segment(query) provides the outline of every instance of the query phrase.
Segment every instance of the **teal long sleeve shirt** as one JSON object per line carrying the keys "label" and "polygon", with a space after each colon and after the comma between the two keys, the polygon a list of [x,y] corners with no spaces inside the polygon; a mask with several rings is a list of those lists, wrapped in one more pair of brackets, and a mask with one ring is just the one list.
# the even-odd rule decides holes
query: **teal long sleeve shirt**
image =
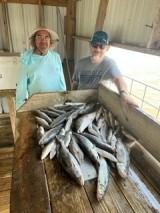
{"label": "teal long sleeve shirt", "polygon": [[30,96],[35,93],[52,92],[64,91],[66,90],[66,86],[63,71],[61,60],[59,54],[53,51],[49,50],[47,54],[45,56],[37,55],[33,53],[33,50],[28,50],[22,55],[21,60],[21,65],[17,87],[16,94],[16,107],[18,108],[25,102],[26,98]]}

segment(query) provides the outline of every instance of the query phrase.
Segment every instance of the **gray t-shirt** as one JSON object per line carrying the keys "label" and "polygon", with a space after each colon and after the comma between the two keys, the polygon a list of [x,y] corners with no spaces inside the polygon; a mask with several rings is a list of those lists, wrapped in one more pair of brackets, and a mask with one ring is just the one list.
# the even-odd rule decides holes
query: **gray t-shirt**
{"label": "gray t-shirt", "polygon": [[101,80],[106,80],[111,79],[118,76],[121,76],[120,70],[118,68],[116,64],[113,59],[110,58],[106,56],[105,57],[101,63],[97,64],[95,64],[91,63],[91,61],[90,57],[84,58],[80,60],[79,61],[76,66],[75,69],[72,79],[74,81],[78,81],[79,83],[78,89],[94,89],[98,88],[98,85]]}

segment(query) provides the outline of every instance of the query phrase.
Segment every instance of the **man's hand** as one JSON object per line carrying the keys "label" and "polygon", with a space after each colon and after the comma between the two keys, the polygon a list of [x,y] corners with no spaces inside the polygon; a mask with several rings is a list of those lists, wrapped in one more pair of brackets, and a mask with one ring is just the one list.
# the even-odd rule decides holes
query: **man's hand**
{"label": "man's hand", "polygon": [[122,104],[131,106],[140,107],[138,105],[127,93],[123,92],[119,94],[121,95],[120,96]]}

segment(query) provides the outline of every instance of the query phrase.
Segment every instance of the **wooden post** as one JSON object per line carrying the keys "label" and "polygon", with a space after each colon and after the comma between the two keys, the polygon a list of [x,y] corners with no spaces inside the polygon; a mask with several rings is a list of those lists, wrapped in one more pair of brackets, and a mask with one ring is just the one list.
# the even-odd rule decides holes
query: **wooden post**
{"label": "wooden post", "polygon": [[10,115],[11,125],[13,134],[14,142],[15,144],[15,135],[16,121],[16,110],[15,97],[9,96],[7,97],[9,110]]}
{"label": "wooden post", "polygon": [[109,0],[100,0],[98,14],[97,13],[97,18],[95,27],[95,31],[100,30],[102,30],[106,15],[107,8]]}
{"label": "wooden post", "polygon": [[2,14],[3,16],[4,30],[5,33],[4,38],[5,36],[4,41],[5,44],[4,49],[6,51],[10,51],[10,47],[9,43],[10,45],[9,37],[8,24],[7,9],[7,5],[5,4],[7,4],[5,0],[2,0]]}
{"label": "wooden post", "polygon": [[67,14],[64,20],[64,32],[66,36],[66,44],[65,48],[66,54],[66,60],[64,60],[64,68],[68,69],[66,70],[68,71],[64,72],[69,74],[66,76],[66,79],[68,79],[66,83],[67,83],[67,89],[70,90],[71,88],[71,78],[73,73],[74,67],[74,38],[71,36],[75,35],[76,29],[76,1],[74,0],[69,0],[67,6]]}
{"label": "wooden post", "polygon": [[152,29],[151,35],[147,45],[147,48],[160,49],[160,43],[159,39],[160,31],[160,4],[159,7],[157,9],[157,16],[154,22],[153,26],[150,26]]}

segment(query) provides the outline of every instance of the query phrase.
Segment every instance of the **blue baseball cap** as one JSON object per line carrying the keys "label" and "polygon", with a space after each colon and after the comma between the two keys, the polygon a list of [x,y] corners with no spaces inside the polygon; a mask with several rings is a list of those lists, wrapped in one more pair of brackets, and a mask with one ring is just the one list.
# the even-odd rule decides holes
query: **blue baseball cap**
{"label": "blue baseball cap", "polygon": [[106,44],[107,46],[108,42],[108,34],[106,32],[102,31],[99,31],[95,32],[91,40],[91,45],[93,43],[97,43]]}

